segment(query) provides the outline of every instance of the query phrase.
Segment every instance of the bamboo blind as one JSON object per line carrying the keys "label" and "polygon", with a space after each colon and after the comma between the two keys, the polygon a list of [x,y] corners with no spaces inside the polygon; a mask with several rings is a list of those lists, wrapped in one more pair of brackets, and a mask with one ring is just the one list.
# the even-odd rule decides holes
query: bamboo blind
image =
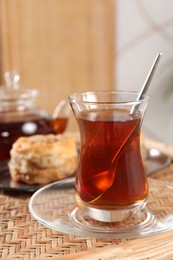
{"label": "bamboo blind", "polygon": [[105,89],[112,89],[114,84],[114,8],[114,0],[36,0],[0,0],[0,76],[2,82],[3,74],[6,70],[16,70],[20,73],[21,79],[21,84],[27,87],[38,88],[41,92],[38,103],[48,111],[53,112],[55,105],[63,98],[74,92],[79,91]]}

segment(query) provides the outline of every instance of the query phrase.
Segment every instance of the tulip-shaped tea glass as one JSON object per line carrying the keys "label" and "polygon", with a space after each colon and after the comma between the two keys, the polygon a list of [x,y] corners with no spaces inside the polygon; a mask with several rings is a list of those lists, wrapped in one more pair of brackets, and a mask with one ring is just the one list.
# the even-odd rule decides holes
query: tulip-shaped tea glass
{"label": "tulip-shaped tea glass", "polygon": [[114,91],[100,91],[96,92],[77,93],[73,94],[69,97],[69,101],[77,121],[80,133],[80,152],[78,168],[76,173],[75,190],[75,198],[78,206],[83,209],[88,216],[96,220],[107,222],[113,222],[122,221],[141,210],[146,204],[148,193],[148,185],[147,178],[141,155],[140,144],[140,135],[142,122],[147,106],[149,99],[147,95],[141,100],[136,101],[138,94],[134,92]]}

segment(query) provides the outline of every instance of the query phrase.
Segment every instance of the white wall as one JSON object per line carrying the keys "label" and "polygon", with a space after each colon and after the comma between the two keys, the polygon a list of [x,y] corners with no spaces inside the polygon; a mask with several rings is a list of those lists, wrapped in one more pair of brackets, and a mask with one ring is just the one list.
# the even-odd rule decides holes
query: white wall
{"label": "white wall", "polygon": [[[154,137],[163,141],[173,143],[173,50],[173,1],[169,0],[116,0],[116,24],[117,24],[115,56],[116,56],[116,88],[121,89],[136,90],[138,91],[142,85],[158,52],[162,52],[163,54],[148,93],[151,98],[150,102],[143,125],[144,131],[152,137]],[[170,93],[166,99],[165,97],[165,91],[167,91],[169,84],[172,88],[172,96]]]}

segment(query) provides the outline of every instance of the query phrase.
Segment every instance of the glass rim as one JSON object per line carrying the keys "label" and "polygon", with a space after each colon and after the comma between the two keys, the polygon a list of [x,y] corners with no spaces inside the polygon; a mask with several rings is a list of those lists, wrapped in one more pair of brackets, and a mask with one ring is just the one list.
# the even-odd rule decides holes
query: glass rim
{"label": "glass rim", "polygon": [[[129,105],[140,104],[144,102],[145,101],[149,101],[150,97],[148,95],[144,95],[142,99],[138,100],[134,99],[138,97],[138,92],[136,91],[118,90],[100,90],[96,91],[76,92],[68,96],[69,101],[74,102],[74,101],[81,102],[87,104],[108,104],[113,105],[111,104],[118,105],[122,105],[124,104]],[[82,100],[82,98],[81,97],[85,95],[93,95],[95,94],[99,95],[100,94],[112,94],[117,95],[115,94],[124,95],[133,95],[134,97],[133,99],[125,100],[125,99],[121,101],[115,100],[105,100],[107,99],[101,101],[95,100],[97,101],[91,100]]]}

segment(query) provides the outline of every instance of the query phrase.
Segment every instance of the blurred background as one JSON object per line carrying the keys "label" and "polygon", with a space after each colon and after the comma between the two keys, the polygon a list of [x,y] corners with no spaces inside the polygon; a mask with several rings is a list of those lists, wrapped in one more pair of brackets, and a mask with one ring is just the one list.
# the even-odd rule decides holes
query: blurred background
{"label": "blurred background", "polygon": [[[139,90],[143,83],[158,52],[162,52],[163,54],[149,91],[151,99],[143,126],[146,135],[157,140],[173,143],[173,82],[172,64],[173,32],[173,9],[171,0],[81,0],[11,0],[0,0],[0,83],[4,84],[3,74],[6,70],[17,70],[21,76],[20,84],[26,88],[36,88],[40,90],[40,95],[38,99],[38,105],[52,113],[58,102],[72,93],[77,91],[113,89]],[[69,126],[69,130],[75,129],[75,123],[73,119]]]}
{"label": "blurred background", "polygon": [[[3,82],[3,75],[6,70],[17,70],[21,78],[21,86],[28,88],[36,88],[40,90],[40,95],[38,99],[38,105],[52,113],[59,102],[73,92],[98,89],[109,89],[114,87],[114,52],[115,30],[114,24],[115,12],[115,2],[111,0],[41,0],[0,0],[0,68],[1,82]],[[70,130],[76,125],[73,121],[69,126]]]}
{"label": "blurred background", "polygon": [[160,62],[149,89],[149,94],[151,98],[143,125],[145,131],[150,137],[161,141],[168,142],[173,144],[173,57],[172,53],[173,47],[173,9],[171,0],[161,1],[163,0],[128,0],[117,0],[116,3],[116,47],[115,51],[116,55],[116,74],[116,87],[118,88],[139,90],[142,85],[153,62],[157,53],[162,52],[163,53]]}

